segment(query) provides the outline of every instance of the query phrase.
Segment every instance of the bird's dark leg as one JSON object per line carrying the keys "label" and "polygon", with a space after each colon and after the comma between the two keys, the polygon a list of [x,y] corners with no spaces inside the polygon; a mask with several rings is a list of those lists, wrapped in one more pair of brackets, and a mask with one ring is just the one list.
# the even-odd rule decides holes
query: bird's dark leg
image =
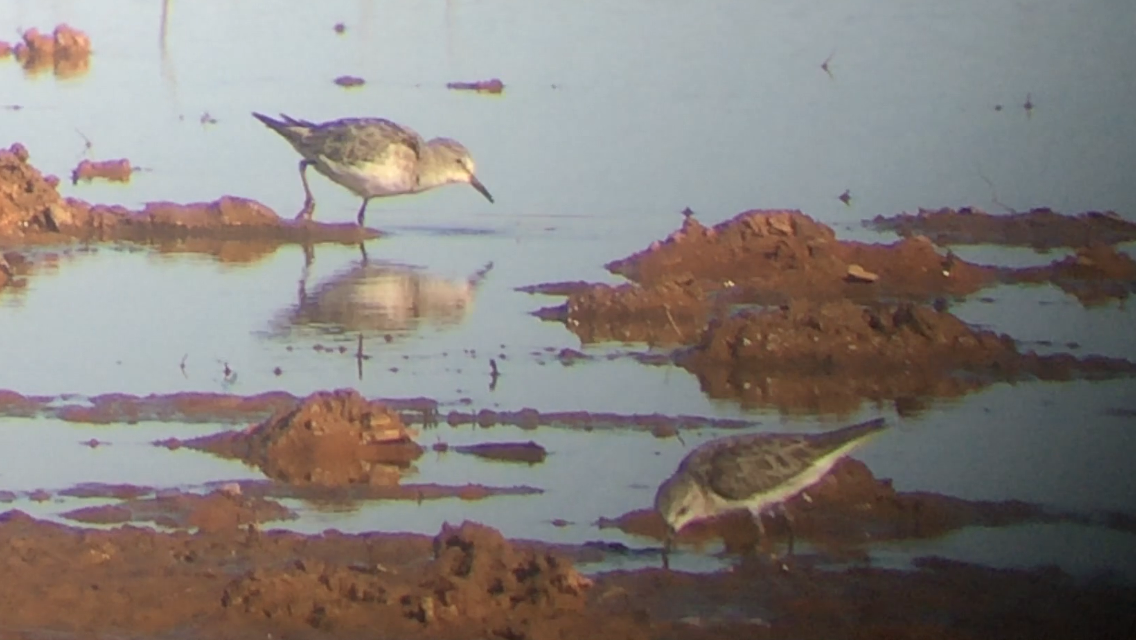
{"label": "bird's dark leg", "polygon": [[361,241],[359,244],[359,247],[361,255],[362,265],[367,266],[369,261],[369,257],[365,247],[365,243]]}
{"label": "bird's dark leg", "polygon": [[310,190],[306,177],[306,169],[313,164],[310,160],[305,159],[300,161],[299,168],[301,179],[305,194],[305,200],[302,208],[295,218],[297,220],[310,220],[314,211],[314,198]]}
{"label": "bird's dark leg", "polygon": [[365,197],[358,212],[357,217],[357,223],[359,227],[363,227],[364,223],[365,212],[367,207],[369,203],[370,197]]}
{"label": "bird's dark leg", "polygon": [[662,552],[662,564],[664,570],[670,570],[669,561],[669,556],[673,545],[675,534],[673,531],[668,528],[665,534]]}
{"label": "bird's dark leg", "polygon": [[794,530],[794,520],[790,513],[783,503],[780,508],[780,512],[785,521],[787,530],[788,544],[787,555],[792,556],[794,552],[795,535]]}

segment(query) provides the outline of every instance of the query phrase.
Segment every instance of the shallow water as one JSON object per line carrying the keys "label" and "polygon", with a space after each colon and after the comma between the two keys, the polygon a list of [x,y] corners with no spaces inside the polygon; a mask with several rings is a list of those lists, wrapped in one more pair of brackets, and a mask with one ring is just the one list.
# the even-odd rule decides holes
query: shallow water
{"label": "shallow water", "polygon": [[[1136,11],[1129,2],[910,3],[554,2],[277,2],[271,8],[226,0],[171,4],[163,41],[160,3],[138,0],[97,3],[13,0],[0,4],[0,23],[45,29],[65,21],[90,33],[95,51],[89,72],[77,78],[27,77],[13,61],[0,62],[7,109],[0,109],[1,145],[21,141],[44,172],[66,175],[79,159],[127,157],[145,169],[128,184],[62,184],[64,193],[97,202],[196,201],[231,194],[255,198],[289,215],[302,197],[292,149],[248,115],[254,110],[318,120],[349,115],[382,115],[468,144],[496,205],[459,186],[370,206],[369,222],[389,234],[366,247],[374,266],[406,277],[350,284],[361,263],[356,247],[319,246],[302,295],[303,257],[299,247],[283,247],[250,264],[114,247],[59,253],[55,268],[39,268],[25,289],[0,295],[0,387],[27,394],[310,391],[353,385],[367,396],[426,396],[467,408],[578,410],[744,417],[766,430],[812,429],[894,411],[864,406],[859,416],[787,417],[705,398],[692,375],[621,359],[561,365],[554,352],[581,346],[563,327],[527,315],[560,299],[516,293],[514,287],[555,280],[618,281],[601,268],[674,230],[688,205],[709,225],[749,208],[800,208],[849,238],[876,239],[860,221],[923,207],[975,205],[993,211],[1045,206],[1068,212],[1110,208],[1131,219],[1136,206],[1129,168],[1136,166],[1135,123],[1136,78],[1116,62],[1136,56]],[[1021,499],[1067,509],[1136,512],[1126,473],[1136,447],[1131,412],[1136,384],[1122,382],[1002,385],[908,418],[857,455],[900,489],[932,490],[974,499]],[[643,544],[590,526],[593,519],[644,506],[687,449],[647,434],[439,429],[444,440],[535,438],[553,453],[538,467],[496,465],[454,455],[421,460],[419,481],[533,484],[548,491],[542,496],[431,504],[372,504],[345,511],[307,510],[295,528],[436,530],[441,520],[480,519],[511,535],[574,542],[599,538]],[[169,423],[104,428],[4,419],[0,488],[19,492],[96,481],[201,488],[208,481],[255,477],[255,472],[196,453],[149,448],[146,441],[203,430]],[[1116,304],[1086,310],[1059,289],[997,287],[951,307],[962,319],[1009,333],[1032,349],[1136,358],[1133,310]],[[312,181],[319,219],[350,220],[359,202],[318,177]],[[386,318],[367,329],[315,302],[346,281],[353,304]],[[958,252],[991,264],[1037,264],[1061,256],[987,247]],[[447,91],[445,82],[497,76],[507,84],[502,98]],[[1131,558],[1136,536],[1109,532],[1106,544]],[[73,501],[36,504],[22,498],[15,505],[39,513],[63,512]],[[368,84],[348,91],[331,83],[341,74],[361,75]],[[1049,543],[1038,538],[1036,562],[1055,562]],[[1082,526],[1061,534],[1083,541],[1102,535]],[[361,380],[353,354],[361,333],[366,354]],[[948,553],[963,534],[921,552]],[[459,286],[491,262],[493,267],[465,292]],[[1032,536],[1022,535],[1020,562],[1029,563]],[[93,436],[113,444],[91,450],[78,443]],[[503,374],[490,390],[491,356]],[[562,530],[547,523],[554,517],[577,522]],[[585,350],[600,355],[625,347],[604,345]],[[436,304],[422,305],[425,281]],[[849,188],[850,207],[836,199]]]}

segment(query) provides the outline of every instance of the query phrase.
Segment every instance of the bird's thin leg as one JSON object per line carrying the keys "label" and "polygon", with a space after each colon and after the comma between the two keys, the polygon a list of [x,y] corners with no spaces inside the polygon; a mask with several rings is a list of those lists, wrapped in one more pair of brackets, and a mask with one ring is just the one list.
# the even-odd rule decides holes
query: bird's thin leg
{"label": "bird's thin leg", "polygon": [[794,552],[795,533],[794,532],[794,519],[783,503],[780,508],[780,512],[785,521],[787,530],[788,544],[787,555],[792,556]]}
{"label": "bird's thin leg", "polygon": [[364,224],[365,211],[369,203],[370,198],[365,197],[358,212],[357,217],[357,223],[359,227],[362,227]]}
{"label": "bird's thin leg", "polygon": [[302,246],[304,257],[304,263],[305,273],[310,266],[314,263],[314,245],[306,241]]}
{"label": "bird's thin leg", "polygon": [[766,540],[766,532],[762,520],[760,511],[751,511],[751,517],[758,530],[758,539],[754,546],[755,553]]}
{"label": "bird's thin leg", "polygon": [[306,169],[313,164],[310,160],[305,159],[300,161],[299,168],[301,179],[305,194],[305,200],[302,208],[295,218],[297,220],[310,220],[314,211],[314,198],[310,190],[306,177]]}
{"label": "bird's thin leg", "polygon": [[368,265],[369,259],[365,246],[365,242],[360,242],[359,247],[361,255],[362,265],[364,266]]}

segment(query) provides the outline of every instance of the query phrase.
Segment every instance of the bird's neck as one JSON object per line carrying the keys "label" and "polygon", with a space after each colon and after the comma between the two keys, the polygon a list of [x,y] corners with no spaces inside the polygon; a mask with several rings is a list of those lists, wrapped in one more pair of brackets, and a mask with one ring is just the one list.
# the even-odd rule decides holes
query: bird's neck
{"label": "bird's neck", "polygon": [[461,170],[450,158],[433,145],[428,144],[423,148],[418,165],[418,180],[419,190],[425,190],[444,185],[462,181]]}

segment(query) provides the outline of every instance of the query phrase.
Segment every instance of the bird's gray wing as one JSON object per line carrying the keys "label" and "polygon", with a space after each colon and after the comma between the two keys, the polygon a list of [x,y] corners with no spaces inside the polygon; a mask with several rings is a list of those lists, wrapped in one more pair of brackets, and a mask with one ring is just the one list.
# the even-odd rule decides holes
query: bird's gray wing
{"label": "bird's gray wing", "polygon": [[705,466],[705,481],[711,490],[729,500],[739,500],[770,490],[807,470],[819,455],[809,447],[806,437],[795,435],[768,435],[737,441],[728,446],[719,447],[707,458]]}
{"label": "bird's gray wing", "polygon": [[340,120],[322,124],[310,129],[299,143],[300,150],[305,157],[315,159],[322,157],[337,163],[349,165],[382,161],[391,153],[404,154],[408,151],[414,155],[415,161],[420,158],[424,142],[416,132],[388,120],[375,118],[367,119],[358,118]]}

